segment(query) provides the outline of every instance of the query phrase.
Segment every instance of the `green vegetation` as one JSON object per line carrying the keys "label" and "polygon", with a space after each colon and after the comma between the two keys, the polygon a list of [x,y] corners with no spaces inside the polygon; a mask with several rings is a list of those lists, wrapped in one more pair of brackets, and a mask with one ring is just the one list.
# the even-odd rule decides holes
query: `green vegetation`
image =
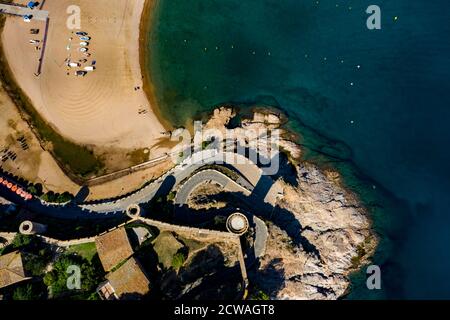
{"label": "green vegetation", "polygon": [[[101,270],[100,262],[96,260],[90,262],[81,257],[69,254],[65,254],[58,258],[53,265],[53,270],[44,276],[44,283],[50,290],[53,298],[58,298],[87,299],[91,299],[99,283],[100,283],[104,280],[104,276]],[[67,272],[70,266],[79,266],[81,273],[81,288],[71,290],[67,288],[67,279],[73,275]]]}
{"label": "green vegetation", "polygon": [[65,203],[69,202],[73,200],[74,196],[68,192],[65,192],[61,194],[59,193],[55,193],[52,191],[50,191],[41,196],[41,199],[47,202],[52,203]]}
{"label": "green vegetation", "polygon": [[168,270],[173,266],[174,258],[183,248],[184,246],[176,237],[173,233],[166,231],[160,233],[158,237],[155,240],[153,244],[153,248],[157,255],[159,263],[164,269]]}
{"label": "green vegetation", "polygon": [[42,243],[40,239],[33,236],[27,235],[17,234],[13,240],[11,244],[4,248],[0,253],[3,254],[10,253],[19,249],[22,253],[23,261],[24,268],[29,276],[41,276],[44,274],[46,266],[50,263],[53,255],[49,247]]}
{"label": "green vegetation", "polygon": [[[4,253],[8,253],[18,250],[22,253],[22,259],[25,272],[27,277],[32,277],[32,280],[10,287],[3,291],[6,297],[15,300],[31,300],[46,299],[50,291],[50,298],[62,298],[88,300],[96,299],[96,288],[104,279],[103,269],[98,256],[95,251],[95,244],[91,243],[70,247],[68,252],[56,258],[50,247],[35,236],[26,236],[18,234],[14,239],[10,245],[5,248]],[[68,270],[69,266],[79,266],[81,274],[81,288],[73,290],[67,289],[67,283],[68,277],[73,276]],[[52,271],[46,272],[47,267],[52,263]]]}
{"label": "green vegetation", "polygon": [[172,261],[172,266],[175,270],[179,270],[183,265],[185,262],[187,258],[187,254],[184,250],[180,250],[173,256]]}
{"label": "green vegetation", "polygon": [[95,242],[90,242],[92,243],[88,243],[70,246],[68,249],[69,254],[70,253],[74,253],[82,257],[88,261],[91,262],[93,258],[96,254],[97,252]]}
{"label": "green vegetation", "polygon": [[111,274],[112,273],[116,271],[125,264],[128,260],[129,259],[125,259],[119,263],[110,270]]}
{"label": "green vegetation", "polygon": [[269,295],[262,291],[263,290],[259,290],[255,292],[249,297],[249,300],[270,300],[270,299]]}
{"label": "green vegetation", "polygon": [[[84,146],[79,145],[65,138],[61,135],[48,123],[41,116],[36,110],[29,99],[16,82],[11,70],[6,60],[2,43],[0,45],[0,81],[4,89],[18,108],[27,115],[24,115],[26,120],[34,130],[41,141],[50,149],[57,160],[68,170],[76,175],[84,177],[96,173],[103,168],[104,165],[101,160],[94,155],[93,151]],[[2,32],[5,20],[4,14],[0,18],[0,33]]]}
{"label": "green vegetation", "polygon": [[33,241],[34,237],[34,236],[27,235],[23,235],[19,233],[19,234],[16,235],[11,244],[12,248],[15,249],[28,246]]}
{"label": "green vegetation", "polygon": [[169,193],[166,198],[168,202],[172,202],[174,201],[176,196],[176,192],[173,191],[169,192]]}
{"label": "green vegetation", "polygon": [[149,150],[146,148],[141,148],[143,149],[138,149],[128,153],[127,155],[129,156],[130,160],[132,163],[132,165],[137,165],[145,162],[149,160],[150,154]]}
{"label": "green vegetation", "polygon": [[27,188],[27,191],[33,195],[39,197],[43,195],[43,188],[42,184],[38,183],[35,184],[31,183],[30,183]]}
{"label": "green vegetation", "polygon": [[211,140],[205,140],[207,141],[202,141],[201,148],[203,150],[205,150],[215,141]]}
{"label": "green vegetation", "polygon": [[39,286],[32,284],[27,284],[16,288],[13,293],[13,300],[23,300],[21,301],[37,300],[41,299],[43,295],[42,289],[37,287]]}
{"label": "green vegetation", "polygon": [[39,250],[38,254],[23,254],[23,263],[25,271],[31,276],[44,276],[46,266],[51,262],[52,254],[48,248],[44,248]]}
{"label": "green vegetation", "polygon": [[363,258],[366,254],[366,251],[363,244],[362,244],[357,247],[357,255],[351,258],[352,266],[352,268],[355,269],[359,267]]}

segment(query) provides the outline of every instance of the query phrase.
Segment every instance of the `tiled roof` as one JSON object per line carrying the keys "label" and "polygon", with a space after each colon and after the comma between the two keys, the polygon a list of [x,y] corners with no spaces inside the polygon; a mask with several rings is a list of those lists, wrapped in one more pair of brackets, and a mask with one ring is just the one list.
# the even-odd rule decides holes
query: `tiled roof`
{"label": "tiled roof", "polygon": [[129,242],[128,237],[124,228],[119,228],[115,230],[104,235],[100,236],[96,240],[96,246],[98,254],[105,271],[109,271],[123,261],[130,257],[134,253]]}
{"label": "tiled roof", "polygon": [[106,276],[114,290],[116,295],[121,299],[138,299],[150,291],[150,283],[141,266],[135,258],[131,258],[119,268]]}
{"label": "tiled roof", "polygon": [[19,251],[17,251],[1,256],[0,257],[0,288],[2,288],[24,280],[29,279],[25,275],[24,269],[23,268],[22,257]]}

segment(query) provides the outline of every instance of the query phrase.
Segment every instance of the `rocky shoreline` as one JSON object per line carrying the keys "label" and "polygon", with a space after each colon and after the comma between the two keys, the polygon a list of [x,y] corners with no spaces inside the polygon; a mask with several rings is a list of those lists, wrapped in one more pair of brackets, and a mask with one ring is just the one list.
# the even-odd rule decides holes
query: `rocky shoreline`
{"label": "rocky shoreline", "polygon": [[240,125],[232,129],[226,127],[236,115],[234,107],[224,106],[215,110],[205,126],[206,129],[214,129],[222,131],[232,130],[237,137],[244,137],[245,131],[263,129],[273,130],[277,129],[281,130],[278,145],[281,151],[287,155],[290,163],[295,169],[296,176],[288,180],[281,178],[277,179],[283,190],[283,196],[277,199],[270,219],[265,219],[269,233],[265,254],[260,260],[259,264],[249,273],[254,285],[274,299],[338,299],[347,293],[350,284],[349,275],[369,263],[379,240],[372,229],[372,223],[367,211],[359,201],[357,196],[346,189],[342,182],[340,174],[335,171],[321,169],[313,164],[301,160],[302,151],[299,145],[288,138],[293,135],[283,128],[283,122],[280,116],[270,111],[255,111],[252,118],[243,118]]}

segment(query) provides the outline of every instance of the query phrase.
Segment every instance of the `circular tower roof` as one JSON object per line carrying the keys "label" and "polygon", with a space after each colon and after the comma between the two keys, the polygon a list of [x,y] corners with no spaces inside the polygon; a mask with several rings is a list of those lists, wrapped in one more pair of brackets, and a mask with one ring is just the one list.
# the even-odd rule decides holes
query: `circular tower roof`
{"label": "circular tower roof", "polygon": [[241,235],[248,231],[249,225],[249,223],[247,217],[241,213],[232,213],[228,218],[226,224],[228,231],[232,232],[233,233]]}
{"label": "circular tower roof", "polygon": [[135,219],[139,217],[141,212],[141,210],[140,206],[136,204],[132,204],[127,208],[126,213],[130,218]]}

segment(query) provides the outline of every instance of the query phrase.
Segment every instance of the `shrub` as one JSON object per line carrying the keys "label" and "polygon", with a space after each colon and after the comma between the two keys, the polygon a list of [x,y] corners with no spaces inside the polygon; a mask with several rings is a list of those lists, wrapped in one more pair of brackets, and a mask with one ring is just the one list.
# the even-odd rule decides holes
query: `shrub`
{"label": "shrub", "polygon": [[186,260],[187,256],[184,252],[180,251],[173,256],[172,262],[172,266],[175,270],[179,270],[183,265]]}
{"label": "shrub", "polygon": [[27,286],[22,286],[15,289],[13,293],[13,300],[26,300],[24,301],[33,300],[37,300],[41,298],[42,294],[35,288],[30,284],[25,285]]}

